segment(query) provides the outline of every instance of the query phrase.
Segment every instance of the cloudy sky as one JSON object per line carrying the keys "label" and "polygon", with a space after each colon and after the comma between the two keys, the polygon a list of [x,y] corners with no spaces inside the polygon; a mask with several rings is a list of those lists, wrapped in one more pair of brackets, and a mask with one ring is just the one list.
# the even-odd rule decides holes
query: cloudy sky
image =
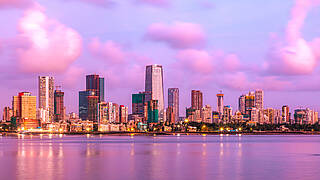
{"label": "cloudy sky", "polygon": [[291,108],[308,107],[320,110],[320,73],[319,69],[320,51],[320,0],[243,0],[239,1],[223,0],[0,0],[0,65],[1,69],[0,80],[0,107],[11,106],[12,96],[21,91],[29,91],[37,96],[37,75],[53,75],[56,79],[56,85],[60,85],[64,91],[67,110],[77,112],[78,98],[78,91],[85,89],[85,74],[98,73],[106,78],[106,94],[107,100],[131,106],[131,94],[144,90],[144,67],[149,64],[163,64],[164,71],[165,95],[169,87],[180,87],[181,114],[183,116],[185,107],[190,105],[190,89],[198,89],[203,91],[206,104],[210,104],[216,109],[216,93],[221,90],[225,93],[225,103],[237,108],[237,100],[240,95],[257,88],[265,90],[265,106],[278,108],[287,103]]}

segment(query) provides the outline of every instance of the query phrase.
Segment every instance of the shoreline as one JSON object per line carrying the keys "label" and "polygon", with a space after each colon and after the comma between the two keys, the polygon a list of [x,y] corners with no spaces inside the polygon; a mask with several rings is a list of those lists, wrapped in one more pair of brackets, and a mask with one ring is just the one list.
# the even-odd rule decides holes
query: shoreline
{"label": "shoreline", "polygon": [[20,134],[29,135],[41,135],[54,134],[61,135],[59,134],[68,135],[100,135],[121,136],[134,136],[132,135],[139,136],[176,136],[185,135],[196,136],[203,135],[201,136],[212,135],[320,135],[320,132],[304,131],[289,131],[285,132],[281,131],[261,131],[257,132],[62,132],[64,133],[56,132],[25,132],[21,133],[15,132],[0,132],[0,135],[4,136],[11,135],[16,135]]}

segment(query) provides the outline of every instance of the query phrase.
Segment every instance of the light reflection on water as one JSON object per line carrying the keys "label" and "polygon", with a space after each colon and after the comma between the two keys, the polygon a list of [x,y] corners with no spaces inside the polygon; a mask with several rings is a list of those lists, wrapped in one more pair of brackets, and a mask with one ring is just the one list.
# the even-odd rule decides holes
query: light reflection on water
{"label": "light reflection on water", "polygon": [[0,138],[0,179],[44,179],[48,180],[59,179],[132,179],[136,180],[147,179],[273,179],[318,179],[320,159],[320,136],[219,136],[209,136],[157,136],[153,137],[139,136],[120,136],[90,135],[78,136],[56,135],[51,134],[47,135],[32,135],[4,136]]}

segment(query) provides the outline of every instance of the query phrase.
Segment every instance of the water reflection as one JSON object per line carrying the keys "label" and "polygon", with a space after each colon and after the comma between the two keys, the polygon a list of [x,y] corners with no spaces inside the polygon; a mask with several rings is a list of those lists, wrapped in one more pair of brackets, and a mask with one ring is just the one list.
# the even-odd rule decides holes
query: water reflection
{"label": "water reflection", "polygon": [[[132,179],[136,180],[145,179],[270,179],[275,178],[280,179],[317,179],[318,167],[320,160],[316,155],[320,154],[320,136],[309,137],[293,136],[280,137],[276,136],[259,137],[249,136],[185,136],[151,137],[137,136],[132,137],[100,136],[84,136],[38,135],[30,136],[21,134],[16,137],[0,137],[0,167],[1,179],[53,179]],[[308,177],[304,178],[307,172]]]}

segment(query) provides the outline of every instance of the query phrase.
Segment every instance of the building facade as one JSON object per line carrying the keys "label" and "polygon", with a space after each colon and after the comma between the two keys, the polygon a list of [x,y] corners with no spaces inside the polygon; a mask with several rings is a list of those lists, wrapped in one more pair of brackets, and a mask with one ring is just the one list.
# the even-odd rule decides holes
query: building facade
{"label": "building facade", "polygon": [[55,90],[54,95],[54,113],[55,121],[64,120],[65,118],[65,114],[64,97],[64,92],[63,92],[60,90]]}
{"label": "building facade", "polygon": [[10,122],[12,117],[13,117],[13,112],[12,108],[8,107],[4,107],[3,112],[3,120],[2,118],[3,122]]}
{"label": "building facade", "polygon": [[87,91],[91,91],[95,92],[96,96],[100,97],[98,98],[99,102],[100,102],[104,101],[105,97],[104,98],[105,94],[104,83],[104,78],[103,78],[98,75],[95,74],[91,75],[87,75],[86,78],[86,89]]}
{"label": "building facade", "polygon": [[[163,69],[161,65],[148,65],[150,66],[146,66],[145,86],[146,100],[146,102],[148,102],[152,100],[156,100],[158,105],[157,104],[158,113],[159,113],[158,117],[160,121],[164,121],[164,97],[163,78]],[[152,105],[155,103],[153,102],[152,103],[148,103]]]}
{"label": "building facade", "polygon": [[119,113],[120,123],[127,123],[128,121],[128,107],[124,106],[125,105],[120,105]]}
{"label": "building facade", "polygon": [[95,92],[93,91],[88,90],[88,91],[86,90],[84,91],[79,91],[79,118],[83,120],[87,120],[88,118],[88,96],[95,96]]}
{"label": "building facade", "polygon": [[177,88],[169,88],[168,91],[168,107],[172,107],[174,116],[174,122],[178,122],[179,120],[179,89]]}
{"label": "building facade", "polygon": [[223,97],[224,99],[224,94],[220,93],[219,93],[215,96],[217,96],[217,112],[218,112],[220,117],[222,117],[223,113],[224,106]]}
{"label": "building facade", "polygon": [[45,76],[39,76],[38,79],[39,103],[39,108],[41,108],[45,109],[49,111],[49,121],[53,121],[54,117],[54,79],[53,77]]}
{"label": "building facade", "polygon": [[36,96],[31,96],[31,93],[29,92],[22,92],[17,95],[19,96],[14,96],[13,99],[12,105],[13,107],[14,117],[18,118],[20,120],[28,119],[32,120],[36,120]]}
{"label": "building facade", "polygon": [[199,90],[192,90],[191,93],[191,108],[197,110],[201,110],[203,106],[203,93]]}

